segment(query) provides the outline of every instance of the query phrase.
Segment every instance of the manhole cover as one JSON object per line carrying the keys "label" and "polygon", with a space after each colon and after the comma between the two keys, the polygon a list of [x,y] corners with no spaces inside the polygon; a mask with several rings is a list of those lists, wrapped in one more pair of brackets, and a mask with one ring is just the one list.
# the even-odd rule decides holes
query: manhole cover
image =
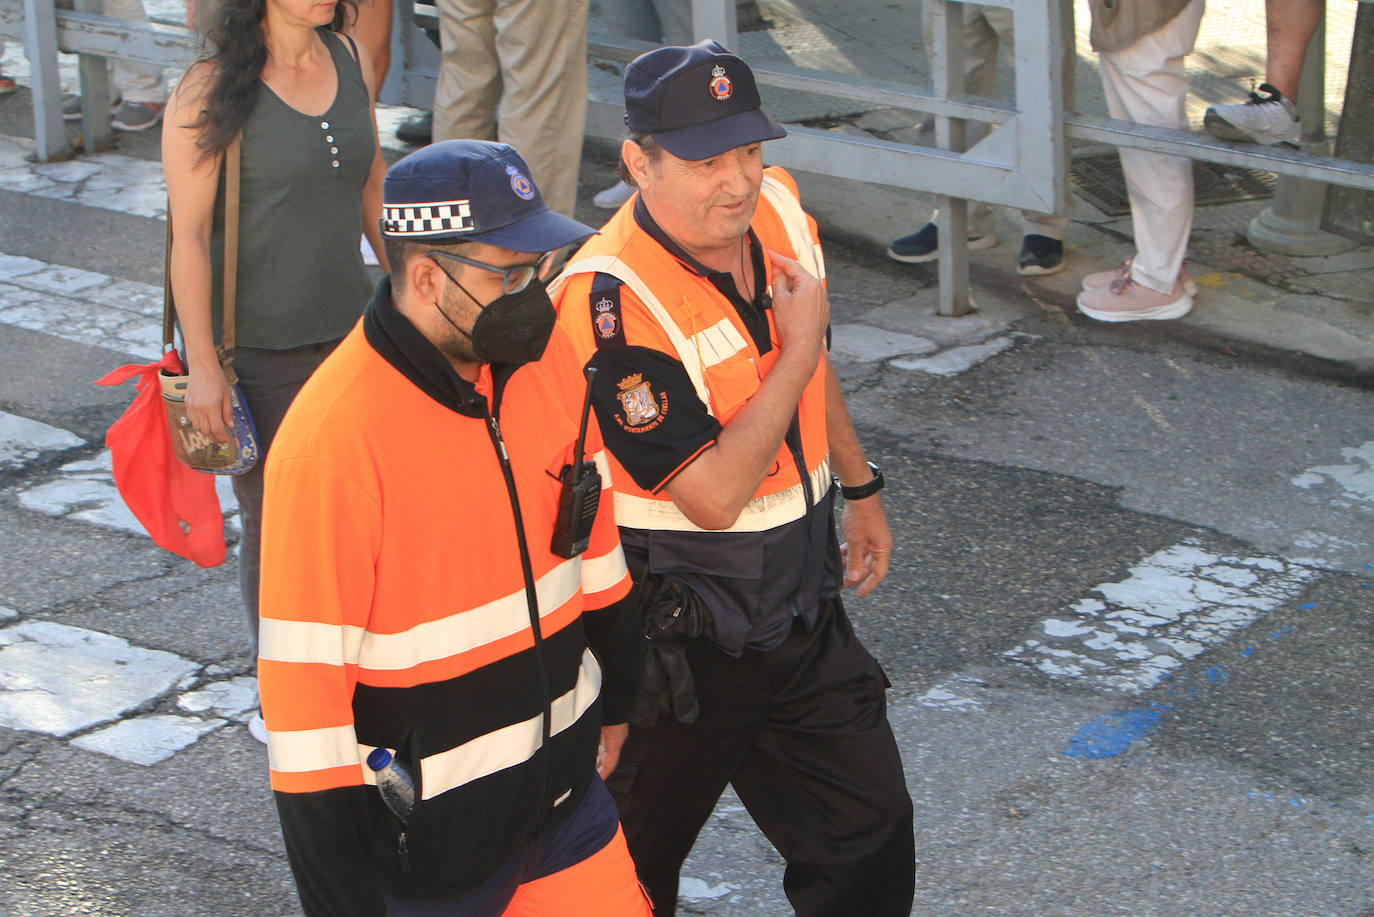
{"label": "manhole cover", "polygon": [[[1196,207],[1271,198],[1274,191],[1275,176],[1269,172],[1194,160],[1194,198]],[[1125,215],[1130,212],[1126,184],[1117,153],[1113,152],[1077,157],[1072,161],[1071,179],[1077,194],[1109,216]]]}

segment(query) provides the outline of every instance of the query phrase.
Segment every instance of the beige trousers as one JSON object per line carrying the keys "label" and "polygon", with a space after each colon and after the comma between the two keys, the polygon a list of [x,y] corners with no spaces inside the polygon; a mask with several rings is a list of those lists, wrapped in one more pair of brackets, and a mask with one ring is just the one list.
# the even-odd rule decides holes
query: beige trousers
{"label": "beige trousers", "polygon": [[529,164],[533,178],[550,208],[571,217],[575,203],[587,105],[586,52],[587,0],[438,0],[442,61],[435,91],[433,133],[435,141],[463,138],[500,141],[512,145]]}
{"label": "beige trousers", "polygon": [[[961,11],[960,33],[963,48],[964,80],[963,91],[970,95],[993,99],[998,98],[998,55],[1004,49],[1008,59],[1015,61],[1013,14],[1010,9],[962,2],[954,8],[957,16]],[[1060,240],[1065,237],[1069,222],[1069,215],[1022,211],[1023,234],[1037,234]],[[1072,75],[1076,62],[1076,50],[1072,28],[1072,0],[1062,0],[1064,30],[1061,39],[1061,62],[1064,73]],[[969,202],[969,236],[993,235],[994,227],[991,207],[984,202]],[[932,14],[929,4],[923,4],[923,32],[929,61],[934,59]],[[988,123],[971,121],[965,135],[970,148],[988,135]],[[1075,107],[1075,99],[1066,95],[1064,107],[1071,110]],[[1073,202],[1069,195],[1069,210]]]}
{"label": "beige trousers", "polygon": [[[1119,153],[1129,194],[1136,252],[1132,264],[1132,278],[1138,283],[1160,293],[1172,292],[1183,263],[1189,239],[1194,208],[1192,161],[1185,157],[1121,148]],[[1193,0],[1171,22],[1121,51],[1100,53],[1099,64],[1110,116],[1146,125],[1187,130],[1185,99],[1188,88],[1183,58],[1192,51],[1204,12],[1205,0]]]}

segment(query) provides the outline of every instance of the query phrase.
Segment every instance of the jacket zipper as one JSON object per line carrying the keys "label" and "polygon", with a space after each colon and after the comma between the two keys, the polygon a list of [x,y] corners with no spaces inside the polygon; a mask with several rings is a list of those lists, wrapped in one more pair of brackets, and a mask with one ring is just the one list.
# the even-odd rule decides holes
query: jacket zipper
{"label": "jacket zipper", "polygon": [[543,640],[536,589],[527,541],[510,459],[498,424],[500,389],[497,390],[494,411],[485,413],[489,435],[498,457],[507,489],[519,548],[529,615],[543,701],[542,734],[543,763],[540,774],[540,785],[536,799],[540,800],[540,823],[545,813],[544,801],[548,792],[549,774],[548,748],[551,740],[551,714],[552,700],[548,674],[543,657]]}

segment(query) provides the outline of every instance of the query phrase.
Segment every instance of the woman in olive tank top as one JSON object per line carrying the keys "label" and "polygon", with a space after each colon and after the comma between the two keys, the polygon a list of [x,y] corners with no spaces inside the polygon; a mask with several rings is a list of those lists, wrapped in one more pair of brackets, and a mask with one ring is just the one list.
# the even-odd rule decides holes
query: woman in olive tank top
{"label": "woman in olive tank top", "polygon": [[[263,456],[290,402],[311,372],[357,321],[370,297],[371,284],[358,247],[363,233],[381,253],[378,223],[385,166],[375,131],[373,69],[365,51],[340,32],[356,16],[356,0],[219,0],[208,34],[211,50],[185,73],[166,110],[162,152],[172,226],[171,278],[188,368],[187,415],[200,432],[225,442],[231,413],[228,387],[214,351],[221,328],[224,154],[235,136],[242,135],[234,368],[256,424]],[[263,461],[233,481],[241,516],[240,585],[256,657],[259,541]]]}

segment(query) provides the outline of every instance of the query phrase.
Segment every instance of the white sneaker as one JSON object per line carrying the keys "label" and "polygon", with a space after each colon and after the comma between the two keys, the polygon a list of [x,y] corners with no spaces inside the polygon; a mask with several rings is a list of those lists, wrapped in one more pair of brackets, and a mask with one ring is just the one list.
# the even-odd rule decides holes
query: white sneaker
{"label": "white sneaker", "polygon": [[1297,148],[1300,140],[1300,124],[1296,106],[1269,83],[1261,83],[1258,90],[1267,93],[1263,97],[1253,90],[1248,101],[1239,104],[1210,106],[1204,114],[1204,128],[1218,139],[1241,142],[1251,142],[1266,145],[1280,145]]}
{"label": "white sneaker", "polygon": [[247,724],[248,730],[256,740],[265,745],[268,743],[268,735],[263,718],[260,711],[254,714]]}
{"label": "white sneaker", "polygon": [[[1129,276],[1133,258],[1132,256],[1125,259],[1117,268],[1088,274],[1082,278],[1082,289],[1086,291],[1098,289],[1109,286],[1120,278]],[[1183,281],[1183,286],[1187,295],[1195,297],[1197,293],[1197,286],[1191,277],[1185,264],[1180,270],[1179,278]]]}
{"label": "white sneaker", "polygon": [[1137,283],[1127,275],[1117,279],[1108,286],[1081,292],[1077,298],[1078,310],[1089,317],[1106,322],[1125,322],[1143,320],[1165,320],[1179,318],[1187,314],[1192,308],[1193,298],[1184,288],[1180,278],[1169,293],[1160,293]]}
{"label": "white sneaker", "polygon": [[618,181],[615,185],[596,194],[593,198],[593,205],[601,209],[617,209],[631,198],[636,189],[622,181]]}

